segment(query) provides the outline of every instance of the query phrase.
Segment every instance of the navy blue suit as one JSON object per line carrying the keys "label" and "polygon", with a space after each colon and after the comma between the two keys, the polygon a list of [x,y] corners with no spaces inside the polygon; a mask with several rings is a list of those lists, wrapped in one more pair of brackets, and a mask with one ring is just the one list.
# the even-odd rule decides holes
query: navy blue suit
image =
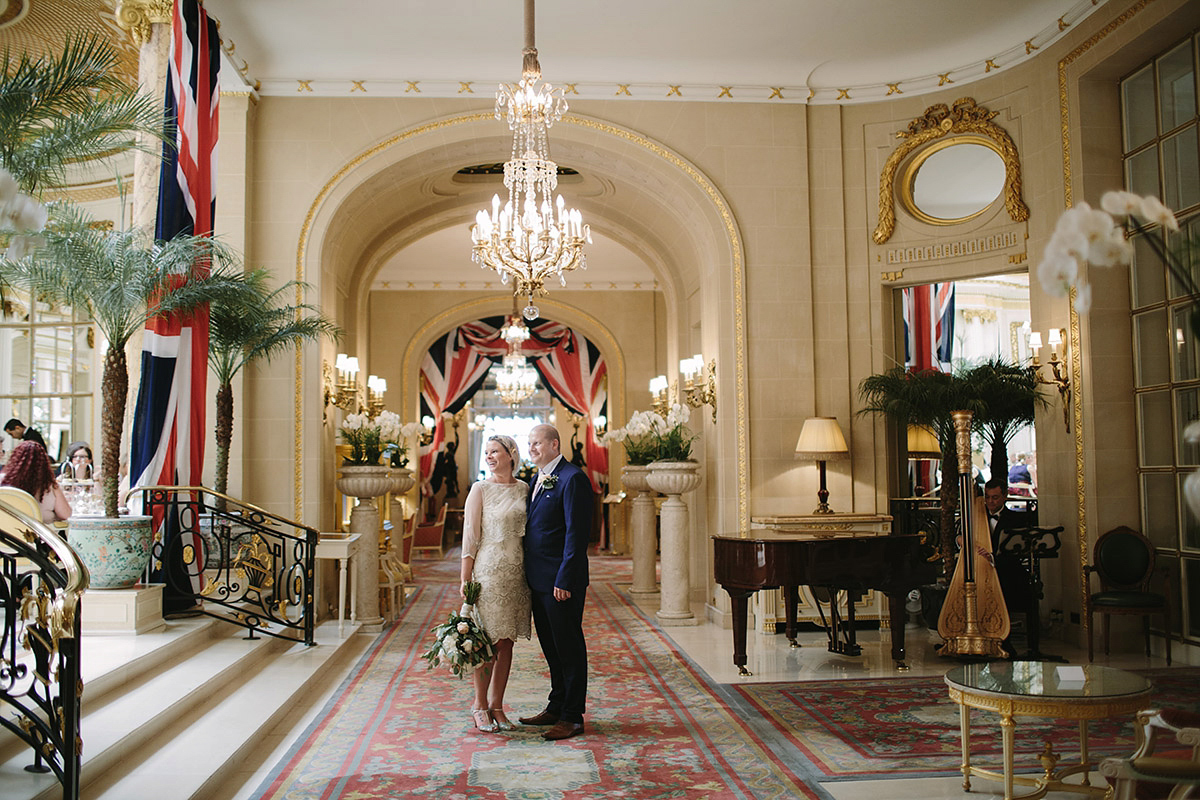
{"label": "navy blue suit", "polygon": [[[526,577],[531,589],[534,624],[551,674],[551,687],[546,709],[568,722],[582,722],[586,703],[587,655],[582,623],[585,594],[589,582],[587,554],[593,509],[592,486],[586,475],[566,459],[561,459],[552,474],[558,478],[555,485],[535,493],[531,490],[524,543]],[[564,601],[556,601],[552,593],[555,587],[569,591],[572,597]]]}

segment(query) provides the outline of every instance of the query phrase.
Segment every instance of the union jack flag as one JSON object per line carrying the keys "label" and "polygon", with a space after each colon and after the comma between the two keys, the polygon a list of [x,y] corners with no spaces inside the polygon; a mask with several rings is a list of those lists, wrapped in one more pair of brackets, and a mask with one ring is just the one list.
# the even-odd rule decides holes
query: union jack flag
{"label": "union jack flag", "polygon": [[[174,147],[164,147],[155,238],[166,241],[181,233],[211,234],[215,209],[216,153],[218,130],[220,43],[216,22],[208,17],[198,0],[176,0],[174,5],[164,115],[176,124]],[[134,412],[130,466],[131,485],[201,485],[205,430],[205,401],[209,331],[208,308],[204,307],[184,316],[154,318],[146,324],[139,390]]]}
{"label": "union jack flag", "polygon": [[955,288],[953,282],[920,285],[903,289],[903,316],[905,331],[905,366],[911,370],[923,370],[932,369],[946,372],[950,371],[952,358],[955,308]]}

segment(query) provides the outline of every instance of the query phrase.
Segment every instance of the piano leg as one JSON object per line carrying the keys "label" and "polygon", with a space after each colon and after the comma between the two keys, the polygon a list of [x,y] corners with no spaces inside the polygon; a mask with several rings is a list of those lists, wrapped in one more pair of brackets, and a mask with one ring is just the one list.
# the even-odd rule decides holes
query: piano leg
{"label": "piano leg", "polygon": [[894,592],[887,595],[889,603],[889,615],[891,630],[892,655],[896,669],[900,671],[906,671],[910,669],[905,660],[906,653],[905,640],[906,613],[905,608],[906,592]]}
{"label": "piano leg", "polygon": [[733,660],[738,669],[740,675],[748,676],[753,674],[746,668],[747,660],[747,635],[748,599],[755,591],[724,587],[729,595],[731,602],[731,607],[733,638]]}
{"label": "piano leg", "polygon": [[785,608],[785,618],[786,622],[785,633],[791,647],[798,648],[802,646],[796,641],[797,625],[797,611],[799,600],[799,586],[788,586],[784,588]]}

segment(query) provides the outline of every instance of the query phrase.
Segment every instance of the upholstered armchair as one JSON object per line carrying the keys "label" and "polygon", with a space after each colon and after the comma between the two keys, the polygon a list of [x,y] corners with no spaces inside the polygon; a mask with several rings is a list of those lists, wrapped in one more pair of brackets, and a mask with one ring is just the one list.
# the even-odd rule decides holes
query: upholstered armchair
{"label": "upholstered armchair", "polygon": [[[1108,758],[1100,764],[1099,770],[1109,781],[1111,788],[1106,797],[1112,800],[1143,800],[1147,798],[1166,798],[1170,800],[1182,800],[1186,798],[1200,798],[1200,714],[1169,709],[1159,710],[1139,711],[1136,729],[1136,748],[1132,756],[1125,758]],[[1180,751],[1190,746],[1190,752],[1164,753],[1162,748],[1171,748],[1171,737]]]}
{"label": "upholstered armchair", "polygon": [[[1110,648],[1110,616],[1115,615],[1136,615],[1142,617],[1147,657],[1151,653],[1150,642],[1149,615],[1163,615],[1167,665],[1171,664],[1171,622],[1170,603],[1171,591],[1169,573],[1155,569],[1155,550],[1147,538],[1124,525],[1101,535],[1094,545],[1092,565],[1086,567],[1088,586],[1086,612],[1088,616],[1088,657],[1091,662],[1094,657],[1093,639],[1094,633],[1093,615],[1100,612],[1104,619],[1104,652],[1108,655]],[[1161,574],[1164,588],[1162,593],[1151,591],[1151,583],[1156,573]],[[1093,593],[1091,579],[1094,573],[1100,580],[1100,590]]]}

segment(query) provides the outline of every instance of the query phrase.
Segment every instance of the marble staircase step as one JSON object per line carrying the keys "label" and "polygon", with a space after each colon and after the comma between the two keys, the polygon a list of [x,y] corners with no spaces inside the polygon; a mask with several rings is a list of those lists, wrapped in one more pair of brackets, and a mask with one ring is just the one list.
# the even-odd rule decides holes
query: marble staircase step
{"label": "marble staircase step", "polygon": [[[354,637],[349,627],[345,638],[338,636],[336,621],[318,627],[316,648],[272,638],[246,641],[244,631],[205,617],[169,624],[166,633],[124,637],[85,637],[83,652],[84,689],[82,731],[83,744],[82,797],[160,800],[201,797],[266,736],[278,721],[306,700],[306,693],[340,657]],[[52,776],[31,774],[22,769],[32,760],[29,750],[10,736],[11,741],[0,743],[0,798],[61,798],[61,789]]]}

